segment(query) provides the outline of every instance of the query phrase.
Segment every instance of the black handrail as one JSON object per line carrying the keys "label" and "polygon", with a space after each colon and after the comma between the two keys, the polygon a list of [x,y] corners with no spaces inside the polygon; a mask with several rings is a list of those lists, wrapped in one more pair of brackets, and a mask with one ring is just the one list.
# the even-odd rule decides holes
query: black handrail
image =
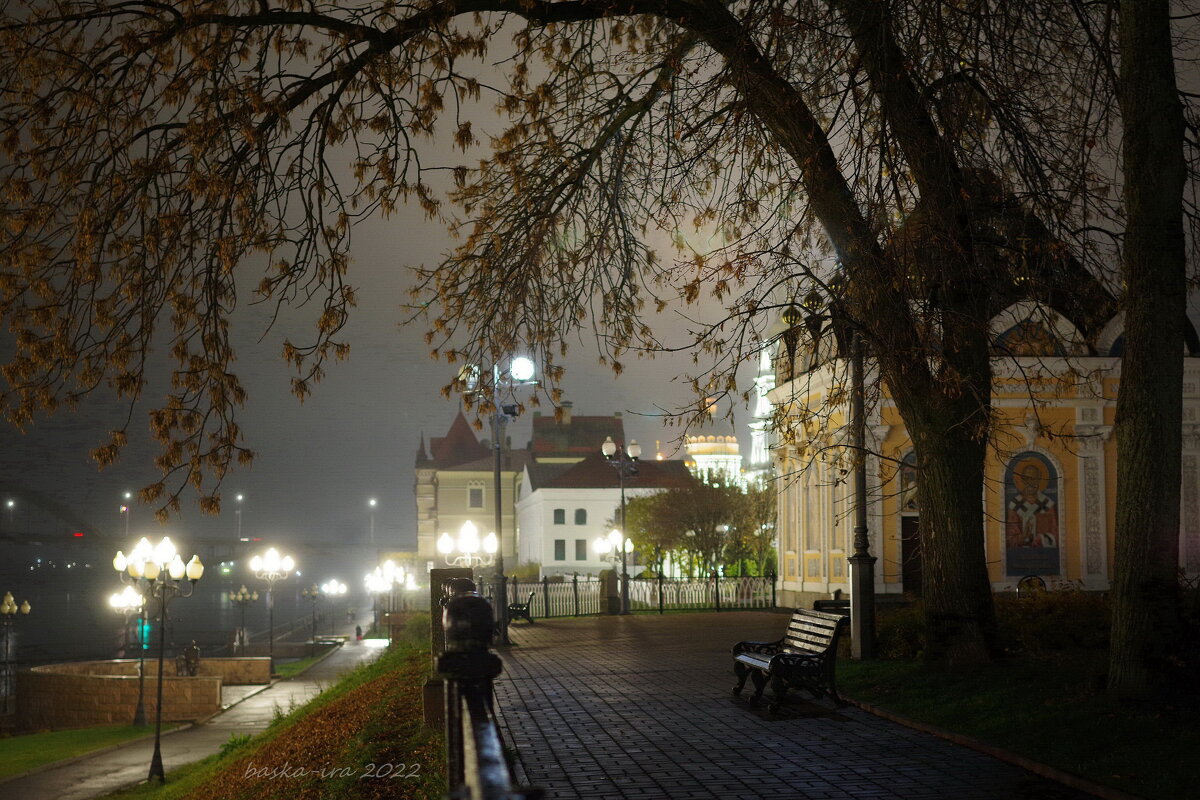
{"label": "black handrail", "polygon": [[535,800],[543,796],[540,789],[515,788],[511,769],[504,752],[502,736],[493,708],[493,680],[502,673],[502,660],[489,650],[494,632],[494,620],[490,603],[477,594],[473,583],[464,579],[448,581],[443,619],[446,651],[438,658],[438,671],[444,681],[448,797],[454,800]]}

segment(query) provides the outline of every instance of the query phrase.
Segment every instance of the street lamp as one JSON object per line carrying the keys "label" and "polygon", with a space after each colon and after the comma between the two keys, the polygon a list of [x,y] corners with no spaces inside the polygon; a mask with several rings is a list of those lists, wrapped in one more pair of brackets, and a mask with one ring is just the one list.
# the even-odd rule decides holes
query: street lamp
{"label": "street lamp", "polygon": [[[628,553],[632,551],[633,547],[631,540],[623,536],[620,530],[614,529],[605,537],[599,537],[593,541],[593,548],[600,556],[602,560],[611,558],[614,571],[619,563],[621,565],[622,573],[627,581],[626,557]],[[620,614],[626,614],[630,613],[628,609],[628,595],[627,590],[623,595],[623,604]]]}
{"label": "street lamp", "polygon": [[235,498],[237,504],[235,508],[236,532],[236,537],[238,541],[242,541],[242,507],[241,505],[244,498],[243,494],[239,493]]}
{"label": "street lamp", "polygon": [[[18,612],[23,616],[29,614],[31,607],[27,599],[18,606],[11,592],[6,592],[0,604],[0,617],[3,625],[5,642],[4,653],[4,684],[3,688],[5,701],[4,713],[9,714],[8,698],[13,691],[11,652],[10,641],[14,622]],[[8,501],[11,509],[12,501]]]}
{"label": "street lamp", "polygon": [[377,505],[377,502],[376,498],[368,498],[368,506],[370,510],[369,515],[370,522],[369,535],[370,543],[373,547],[375,543],[375,509]]}
{"label": "street lamp", "polygon": [[333,579],[321,585],[321,591],[331,598],[329,606],[330,620],[330,634],[334,635],[334,622],[335,618],[334,609],[334,602],[332,598],[340,597],[346,593],[347,589],[346,585],[335,579]]}
{"label": "street lamp", "polygon": [[315,583],[309,587],[304,588],[301,592],[302,596],[307,597],[311,600],[311,619],[312,631],[310,647],[310,655],[315,655],[315,641],[317,630],[316,610],[317,600],[320,594],[320,590]]}
{"label": "street lamp", "polygon": [[258,598],[258,594],[256,591],[250,592],[244,584],[235,592],[229,592],[228,597],[230,602],[240,607],[241,617],[241,625],[238,640],[240,643],[240,653],[244,656],[248,638],[245,622],[246,607],[253,602],[257,602]]}
{"label": "street lamp", "polygon": [[269,654],[271,674],[274,674],[273,647],[273,619],[274,597],[273,588],[277,581],[286,579],[295,567],[294,559],[289,555],[281,556],[277,550],[272,547],[267,550],[265,554],[252,556],[250,563],[250,567],[256,578],[267,582],[268,586],[267,601],[269,616]]}
{"label": "street lamp", "polygon": [[131,512],[131,508],[132,492],[126,491],[123,496],[125,502],[119,507],[120,513],[125,517],[125,536],[127,540],[129,536],[129,528]]}
{"label": "street lamp", "polygon": [[496,571],[494,577],[494,613],[498,631],[497,644],[510,645],[508,632],[507,591],[503,547],[501,454],[504,437],[504,427],[510,418],[515,419],[518,415],[517,404],[500,406],[500,389],[536,385],[534,362],[526,356],[513,357],[506,370],[494,362],[491,368],[491,386],[486,388],[479,386],[479,366],[470,366],[459,374],[465,384],[465,394],[483,395],[487,391],[492,412],[490,419],[492,444],[494,455],[494,534],[497,538],[498,546],[495,555]]}
{"label": "street lamp", "polygon": [[129,624],[133,614],[137,613],[141,618],[141,613],[144,603],[142,596],[130,585],[125,585],[123,591],[111,594],[108,601],[113,610],[124,615],[125,620],[122,653],[127,652],[129,641]]}
{"label": "street lamp", "polygon": [[453,537],[447,532],[443,532],[438,539],[437,548],[442,555],[447,565],[470,568],[490,566],[497,560],[499,548],[499,536],[493,531],[480,540],[477,526],[471,520],[463,523],[457,537]]}
{"label": "street lamp", "polygon": [[[163,698],[163,666],[165,654],[167,607],[173,597],[189,597],[193,594],[196,582],[203,576],[204,567],[196,555],[185,565],[169,537],[165,537],[154,547],[144,536],[135,546],[128,557],[119,550],[112,564],[121,575],[123,581],[135,586],[140,595],[159,599],[160,638],[156,714],[155,746],[149,772],[148,780],[158,779],[160,783],[165,782],[160,745]],[[186,587],[181,583],[185,577],[188,581]]]}
{"label": "street lamp", "polygon": [[[615,468],[618,475],[620,491],[620,521],[621,533],[626,530],[626,504],[624,483],[626,478],[637,474],[641,448],[635,440],[631,440],[627,448],[620,447],[609,435],[601,446],[602,453],[609,464]],[[621,548],[622,575],[621,580],[621,615],[630,614],[629,587],[629,576],[627,571],[626,548]]]}
{"label": "street lamp", "polygon": [[379,596],[384,592],[389,590],[382,576],[378,567],[373,571],[364,575],[364,583],[367,590],[372,596],[373,600],[372,604],[374,621],[373,624],[373,629],[377,631],[379,627]]}
{"label": "street lamp", "polygon": [[[850,423],[854,458],[853,491],[854,500],[853,555],[847,559],[850,573],[850,608],[851,654],[854,659],[873,659],[875,654],[875,586],[874,567],[878,559],[870,554],[870,539],[867,521],[865,380],[864,375],[864,342],[861,334],[847,314],[844,306],[837,302],[829,302],[826,314],[819,313],[821,299],[814,295],[804,303],[805,313],[791,305],[784,311],[782,322],[788,327],[782,334],[789,359],[793,359],[801,324],[811,332],[819,332],[823,322],[828,321],[835,327],[832,333],[839,341],[848,343],[851,375],[851,418]],[[821,334],[813,333],[814,339]]]}

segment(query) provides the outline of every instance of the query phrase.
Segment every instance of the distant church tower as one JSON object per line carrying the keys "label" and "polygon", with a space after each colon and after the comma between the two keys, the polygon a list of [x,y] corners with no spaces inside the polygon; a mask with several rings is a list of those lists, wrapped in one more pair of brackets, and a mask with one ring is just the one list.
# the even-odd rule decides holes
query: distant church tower
{"label": "distant church tower", "polygon": [[[686,437],[685,450],[687,456],[686,465],[696,479],[711,484],[726,484],[743,486],[742,460],[736,436],[730,435],[695,435]],[[705,416],[711,421],[716,404],[714,399],[709,398],[706,402]]]}

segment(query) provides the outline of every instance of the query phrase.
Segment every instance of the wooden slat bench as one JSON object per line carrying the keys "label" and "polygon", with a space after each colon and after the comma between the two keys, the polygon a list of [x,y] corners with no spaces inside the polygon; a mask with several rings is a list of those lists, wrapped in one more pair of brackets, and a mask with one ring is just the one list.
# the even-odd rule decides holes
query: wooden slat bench
{"label": "wooden slat bench", "polygon": [[838,642],[849,621],[847,616],[813,610],[795,609],[784,637],[774,642],[741,641],[733,647],[734,670],[739,682],[733,689],[733,695],[740,695],[748,676],[753,680],[755,692],[749,703],[754,704],[760,699],[769,679],[775,698],[768,709],[773,712],[778,710],[789,688],[805,689],[817,697],[827,695],[840,705],[844,703],[836,692],[835,671]]}
{"label": "wooden slat bench", "polygon": [[509,623],[521,618],[526,619],[531,625],[534,621],[530,611],[531,602],[535,595],[535,591],[530,591],[529,595],[524,603],[519,603],[515,602],[508,605],[508,615]]}

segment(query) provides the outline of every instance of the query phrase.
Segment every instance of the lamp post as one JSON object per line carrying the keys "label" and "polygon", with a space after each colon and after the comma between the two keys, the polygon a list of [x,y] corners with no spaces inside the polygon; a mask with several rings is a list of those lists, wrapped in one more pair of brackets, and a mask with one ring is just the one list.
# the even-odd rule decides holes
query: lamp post
{"label": "lamp post", "polygon": [[120,513],[124,516],[125,528],[125,538],[128,539],[130,522],[131,510],[132,492],[126,491],[123,495],[124,502],[120,507]]}
{"label": "lamp post", "polygon": [[851,655],[857,659],[873,659],[875,654],[875,589],[874,566],[877,560],[870,552],[870,541],[867,520],[864,349],[863,338],[839,302],[830,303],[825,314],[818,313],[822,301],[816,296],[804,303],[805,313],[791,305],[783,312],[782,322],[788,327],[781,336],[788,350],[789,364],[794,360],[797,341],[802,329],[806,328],[814,339],[818,337],[823,322],[828,321],[835,327],[830,333],[849,346],[851,389],[851,431],[854,462],[853,489],[854,500],[853,555],[847,559],[850,571]]}
{"label": "lamp post", "polygon": [[108,601],[113,610],[124,615],[123,645],[122,652],[127,652],[129,641],[129,625],[132,615],[137,613],[140,617],[144,602],[142,596],[130,585],[126,585],[123,591],[111,594]]}
{"label": "lamp post", "polygon": [[14,622],[18,613],[24,616],[30,613],[31,607],[27,599],[19,605],[16,603],[11,592],[6,592],[0,604],[0,616],[4,630],[4,683],[3,687],[4,695],[4,710],[5,714],[9,713],[8,699],[13,689],[11,653],[10,641]]}
{"label": "lamp post", "polygon": [[467,367],[462,374],[466,393],[487,396],[492,413],[490,419],[492,444],[494,456],[493,476],[494,480],[494,534],[497,538],[498,548],[495,554],[494,595],[495,601],[493,610],[498,632],[497,644],[507,645],[511,643],[508,635],[507,591],[503,547],[502,478],[501,474],[502,446],[504,438],[504,428],[509,418],[515,419],[518,415],[518,408],[516,404],[502,406],[500,402],[500,392],[502,388],[536,385],[535,366],[532,360],[523,356],[513,358],[506,369],[498,363],[492,364],[490,387],[479,387],[479,369],[475,366]]}
{"label": "lamp post", "polygon": [[364,577],[364,583],[367,590],[372,596],[373,600],[372,608],[374,621],[372,626],[374,630],[378,631],[379,625],[379,597],[383,592],[387,590],[384,584],[383,579],[377,567],[373,572],[367,573]]}
{"label": "lamp post", "polygon": [[281,556],[277,550],[271,547],[262,555],[256,555],[251,558],[250,567],[256,578],[267,582],[268,587],[267,600],[269,619],[269,654],[271,674],[274,674],[273,647],[273,630],[274,586],[277,581],[286,579],[295,567],[294,559],[289,555]]}
{"label": "lamp post", "polygon": [[437,548],[448,566],[474,568],[490,566],[496,561],[499,548],[499,536],[494,532],[488,533],[481,542],[477,526],[472,521],[467,521],[461,526],[457,537],[452,537],[448,532],[444,532],[438,537]]}
{"label": "lamp post", "polygon": [[[620,532],[624,534],[626,527],[626,504],[624,484],[626,478],[637,474],[641,448],[635,440],[631,440],[627,448],[620,447],[609,435],[601,446],[602,453],[611,466],[615,468],[618,475],[620,491]],[[621,563],[622,567],[621,586],[621,615],[630,614],[629,587],[629,578],[627,570],[626,548],[621,548]]]}
{"label": "lamp post", "polygon": [[375,546],[375,509],[377,505],[377,499],[372,497],[368,499],[369,515],[369,540],[371,545]]}
{"label": "lamp post", "polygon": [[[159,599],[159,613],[160,631],[154,751],[147,780],[165,781],[161,752],[161,729],[163,698],[163,667],[165,655],[165,626],[169,601],[175,597],[188,597],[193,594],[196,582],[202,577],[204,567],[196,555],[185,565],[169,537],[165,537],[153,547],[146,538],[142,538],[127,557],[119,550],[112,564],[127,582],[135,582],[143,598],[149,596]],[[185,587],[182,582],[186,576],[188,583]]]}
{"label": "lamp post", "polygon": [[334,622],[335,618],[334,609],[334,602],[333,598],[339,597],[345,594],[347,590],[346,585],[335,579],[327,582],[321,586],[322,593],[330,597],[329,609],[330,615],[330,634],[334,635]]}
{"label": "lamp post", "polygon": [[[599,537],[593,541],[593,548],[603,559],[612,558],[614,571],[620,563],[624,580],[628,580],[626,565],[627,553],[633,549],[631,540],[623,536],[622,531],[614,529],[605,537]],[[625,614],[630,613],[628,601],[628,586],[626,582],[622,595],[622,605],[620,613]]]}
{"label": "lamp post", "polygon": [[258,598],[258,594],[256,591],[250,592],[244,584],[237,591],[228,593],[228,598],[231,603],[240,607],[241,625],[239,632],[240,652],[244,656],[248,638],[245,622],[246,607],[253,602],[257,602]]}
{"label": "lamp post", "polygon": [[242,502],[244,498],[244,494],[238,493],[235,498],[236,502],[235,510],[236,530],[236,538],[240,543],[242,536]]}
{"label": "lamp post", "polygon": [[310,647],[310,655],[315,655],[315,640],[317,632],[316,606],[320,591],[319,587],[315,584],[305,588],[301,592],[302,596],[308,597],[311,601],[311,623],[312,629]]}
{"label": "lamp post", "polygon": [[875,591],[874,568],[877,559],[870,554],[870,546],[866,502],[866,470],[864,358],[862,337],[858,332],[853,332],[851,342],[852,351],[851,372],[852,385],[851,406],[855,464],[853,481],[855,505],[853,536],[854,554],[848,559],[851,577],[851,632],[853,657],[864,661],[875,658]]}

